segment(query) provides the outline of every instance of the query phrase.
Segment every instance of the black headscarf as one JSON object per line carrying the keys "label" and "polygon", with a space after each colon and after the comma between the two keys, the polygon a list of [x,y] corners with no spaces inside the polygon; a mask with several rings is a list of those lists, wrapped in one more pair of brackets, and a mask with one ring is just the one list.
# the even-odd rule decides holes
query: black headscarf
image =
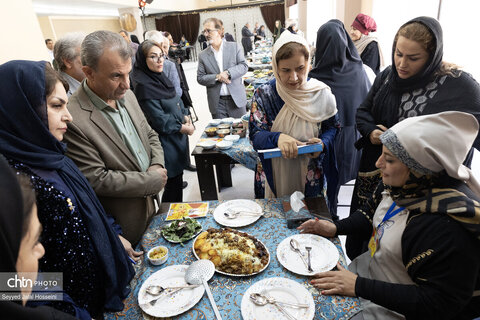
{"label": "black headscarf", "polygon": [[173,98],[176,95],[175,88],[171,81],[166,77],[164,72],[159,73],[151,71],[148,67],[142,48],[148,40],[143,42],[137,51],[136,56],[136,61],[133,68],[132,77],[134,89],[134,92],[138,100],[147,100],[154,99],[156,100]]}
{"label": "black headscarf", "polygon": [[14,272],[16,269],[16,263],[22,236],[23,214],[23,204],[21,190],[14,173],[9,166],[4,157],[0,154],[0,242],[0,272]]}
{"label": "black headscarf", "polygon": [[440,68],[443,58],[443,32],[440,23],[434,18],[422,16],[413,19],[404,24],[400,29],[409,24],[416,22],[420,23],[427,27],[431,33],[433,38],[435,50],[430,55],[422,71],[407,79],[401,79],[398,75],[394,61],[396,46],[396,41],[394,40],[392,48],[392,68],[390,85],[393,90],[402,92],[409,91],[419,88],[423,88],[427,84],[433,80],[435,72]]}
{"label": "black headscarf", "polygon": [[342,22],[336,19],[332,19],[320,27],[317,33],[315,60],[315,67],[310,71],[309,76],[323,82],[329,86],[336,99],[339,119],[342,126],[351,126],[355,125],[355,118],[356,110],[366,97],[370,87],[370,83],[364,70],[362,61],[357,51]]}
{"label": "black headscarf", "polygon": [[105,212],[89,183],[72,160],[64,155],[66,145],[60,142],[48,131],[48,124],[38,116],[46,113],[45,78],[45,61],[34,62],[17,60],[8,62],[0,66],[0,152],[6,157],[23,163],[32,167],[49,170],[55,170],[65,184],[71,191],[77,201],[77,206],[88,231],[101,268],[104,272],[105,285],[105,308],[115,310],[123,309],[122,301],[129,293],[127,286],[134,275],[134,271],[116,232],[112,229]]}

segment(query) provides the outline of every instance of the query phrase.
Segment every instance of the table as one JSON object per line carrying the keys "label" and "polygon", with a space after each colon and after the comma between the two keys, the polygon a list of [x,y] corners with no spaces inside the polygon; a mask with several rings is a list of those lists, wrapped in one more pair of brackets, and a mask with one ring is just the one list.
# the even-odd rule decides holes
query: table
{"label": "table", "polygon": [[[266,215],[252,225],[239,229],[256,237],[266,245],[271,255],[270,265],[261,273],[254,276],[237,278],[223,275],[216,273],[209,282],[210,287],[222,317],[226,320],[242,320],[240,307],[244,292],[253,284],[265,278],[278,277],[285,277],[301,283],[312,293],[316,308],[314,319],[348,319],[360,312],[359,299],[342,296],[321,296],[315,287],[310,285],[308,277],[297,275],[286,270],[278,261],[276,255],[276,248],[283,239],[297,233],[296,229],[287,229],[282,206],[282,199],[256,200]],[[125,302],[125,307],[122,312],[105,314],[105,319],[144,319],[149,317],[141,312],[137,300],[138,292],[142,284],[150,275],[166,266],[181,264],[189,264],[196,260],[192,252],[192,239],[183,246],[169,243],[160,235],[160,229],[164,223],[165,213],[155,217],[143,237],[138,248],[146,252],[154,246],[161,245],[167,246],[169,250],[169,257],[165,264],[160,266],[154,266],[144,260],[135,265],[136,275],[131,284],[133,289]],[[215,319],[213,312],[206,293],[197,305],[188,311],[172,319]],[[214,221],[211,213],[222,202],[216,201],[210,201],[209,215],[205,218],[198,219],[204,229],[222,227]],[[340,252],[340,262],[344,267],[346,263],[339,238],[331,239]],[[166,207],[164,203],[162,207],[162,213]]]}
{"label": "table", "polygon": [[[223,187],[232,187],[232,182],[230,165],[238,163],[243,165],[251,170],[255,170],[258,159],[258,155],[251,145],[249,139],[245,137],[236,142],[230,149],[224,150],[217,150],[216,148],[209,150],[205,150],[200,147],[196,147],[191,154],[194,156],[197,169],[197,176],[202,200],[218,200],[217,188],[215,184],[215,177],[213,167],[214,165],[216,170],[218,191],[220,192]],[[204,133],[200,139],[207,139]]]}

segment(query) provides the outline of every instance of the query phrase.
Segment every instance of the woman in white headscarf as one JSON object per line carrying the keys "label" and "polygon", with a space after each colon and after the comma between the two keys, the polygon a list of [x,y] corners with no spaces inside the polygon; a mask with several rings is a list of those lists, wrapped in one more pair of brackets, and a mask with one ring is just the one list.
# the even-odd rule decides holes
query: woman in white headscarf
{"label": "woman in white headscarf", "polygon": [[[256,184],[256,197],[263,197],[263,189],[261,177],[263,167],[267,181],[264,185],[265,190],[264,197],[269,198],[286,196],[296,191],[304,192],[306,197],[312,197],[324,195],[324,173],[327,177],[329,190],[331,189],[334,196],[337,178],[333,148],[338,125],[336,117],[337,110],[335,99],[329,87],[316,79],[308,79],[309,64],[310,58],[308,44],[304,38],[286,31],[279,38],[273,47],[272,62],[275,79],[257,89],[255,93],[252,105],[249,128],[251,141],[256,150],[273,148],[277,147],[281,149],[283,157],[265,160],[260,154],[262,166],[257,169]],[[305,155],[298,155],[298,146],[303,145],[308,142],[321,142],[324,150],[320,153]]]}
{"label": "woman in white headscarf", "polygon": [[347,270],[338,265],[339,270],[316,274],[312,284],[321,290],[322,294],[336,294],[360,297],[364,319],[469,319],[480,317],[480,184],[469,168],[462,164],[474,141],[477,136],[479,125],[474,116],[463,112],[451,111],[437,114],[408,118],[398,123],[381,135],[383,150],[376,163],[382,174],[383,183],[379,183],[375,192],[366,205],[345,219],[335,222],[309,220],[299,227],[302,232],[330,236],[355,233],[371,236],[368,251],[354,259]]}

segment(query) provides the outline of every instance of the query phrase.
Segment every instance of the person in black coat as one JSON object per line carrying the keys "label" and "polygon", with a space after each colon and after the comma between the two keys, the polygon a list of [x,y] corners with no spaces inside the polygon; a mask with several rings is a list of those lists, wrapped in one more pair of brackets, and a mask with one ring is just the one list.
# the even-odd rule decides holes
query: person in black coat
{"label": "person in black coat", "polygon": [[250,52],[252,49],[252,41],[251,37],[255,36],[254,35],[249,29],[249,23],[246,23],[244,27],[242,29],[242,45],[244,49],[244,55],[246,56],[248,52]]}

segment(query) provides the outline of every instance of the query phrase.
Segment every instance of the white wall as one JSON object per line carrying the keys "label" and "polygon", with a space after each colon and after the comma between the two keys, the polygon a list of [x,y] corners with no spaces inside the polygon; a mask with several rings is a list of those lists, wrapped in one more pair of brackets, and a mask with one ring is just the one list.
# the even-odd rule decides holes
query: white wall
{"label": "white wall", "polygon": [[34,12],[31,0],[17,0],[13,1],[0,1],[0,30],[2,30],[2,43],[0,51],[0,64],[15,59],[38,60],[50,60],[47,51],[37,18]]}

